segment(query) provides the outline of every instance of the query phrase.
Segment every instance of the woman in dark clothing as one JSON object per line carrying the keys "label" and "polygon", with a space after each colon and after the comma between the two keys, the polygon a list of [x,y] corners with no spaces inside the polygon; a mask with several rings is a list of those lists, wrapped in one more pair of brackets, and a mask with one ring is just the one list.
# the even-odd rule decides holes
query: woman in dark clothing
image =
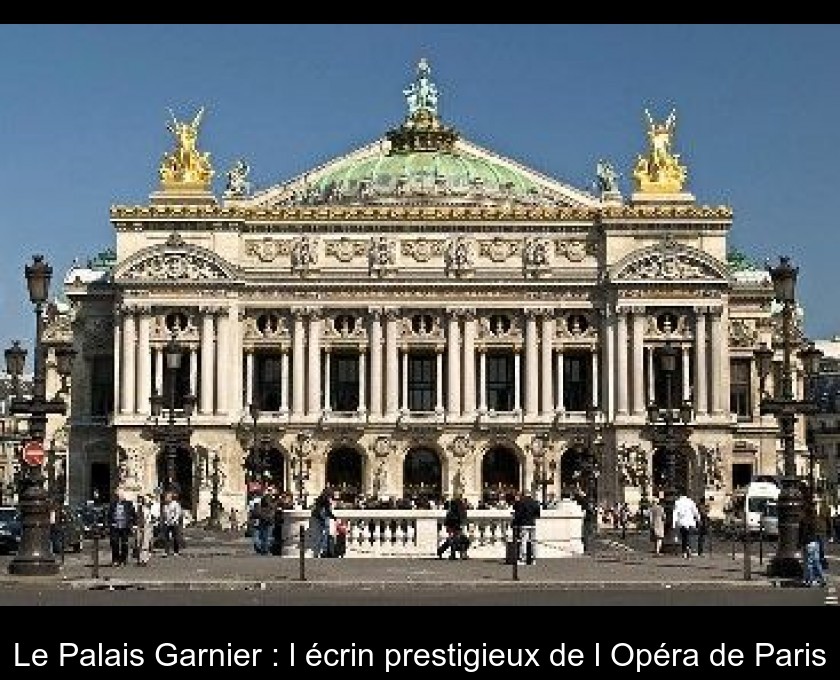
{"label": "woman in dark clothing", "polygon": [[437,553],[438,559],[441,559],[448,548],[450,552],[449,559],[456,560],[459,551],[462,559],[466,559],[468,545],[467,538],[463,533],[463,528],[466,521],[466,506],[463,500],[459,498],[454,498],[449,501],[447,512],[444,521],[444,526],[447,532],[447,537],[440,545],[437,549]]}

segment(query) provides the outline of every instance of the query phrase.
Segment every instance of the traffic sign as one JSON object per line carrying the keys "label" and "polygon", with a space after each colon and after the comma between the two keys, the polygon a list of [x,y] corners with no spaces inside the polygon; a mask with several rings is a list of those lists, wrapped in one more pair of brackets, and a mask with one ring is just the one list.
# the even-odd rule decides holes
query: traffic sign
{"label": "traffic sign", "polygon": [[45,453],[43,445],[40,441],[34,440],[27,443],[24,447],[22,456],[24,461],[29,465],[34,466],[39,466],[43,465],[45,457]]}

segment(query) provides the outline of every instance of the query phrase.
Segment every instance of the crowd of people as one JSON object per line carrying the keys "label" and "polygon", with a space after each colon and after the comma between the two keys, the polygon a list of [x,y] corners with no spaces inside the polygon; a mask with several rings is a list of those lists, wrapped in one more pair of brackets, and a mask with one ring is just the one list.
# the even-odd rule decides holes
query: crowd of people
{"label": "crowd of people", "polygon": [[159,497],[151,495],[140,495],[135,502],[128,499],[125,490],[118,488],[108,506],[106,518],[113,567],[126,567],[132,552],[139,566],[148,565],[157,542],[162,551],[162,556],[179,555],[184,544],[183,535],[184,513],[176,492],[168,492],[164,495],[161,514],[161,502]]}

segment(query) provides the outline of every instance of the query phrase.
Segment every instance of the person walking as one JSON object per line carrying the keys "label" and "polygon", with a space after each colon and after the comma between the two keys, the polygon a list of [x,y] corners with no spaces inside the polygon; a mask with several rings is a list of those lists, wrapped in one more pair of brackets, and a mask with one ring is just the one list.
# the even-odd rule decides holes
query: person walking
{"label": "person walking", "polygon": [[803,511],[799,526],[799,547],[803,549],[804,559],[804,565],[803,584],[807,587],[819,586],[825,587],[826,583],[820,551],[820,531],[818,524],[817,514],[812,502],[807,501],[803,506]]}
{"label": "person walking", "polygon": [[626,540],[626,534],[630,516],[630,510],[628,504],[625,502],[621,502],[618,509],[618,523],[619,523],[621,539]]}
{"label": "person walking", "polygon": [[450,551],[449,560],[456,560],[459,552],[463,560],[467,558],[467,548],[464,544],[463,530],[466,523],[466,506],[462,498],[456,496],[448,502],[444,523],[447,536],[437,549],[437,559],[442,559],[444,553],[448,550]]}
{"label": "person walking", "polygon": [[129,540],[136,522],[136,511],[133,503],[127,499],[124,490],[118,489],[108,508],[108,522],[110,534],[110,543],[112,554],[112,566],[121,567],[127,565],[129,553]]}
{"label": "person walking", "polygon": [[259,503],[252,512],[253,541],[255,552],[260,555],[266,555],[270,553],[274,523],[274,519],[275,509],[270,496],[266,494],[262,496]]}
{"label": "person walking", "polygon": [[327,486],[316,499],[313,506],[311,514],[314,534],[313,539],[313,557],[321,558],[330,556],[330,522],[335,520],[335,516],[332,508],[332,492]]}
{"label": "person walking", "polygon": [[147,566],[150,560],[154,528],[154,518],[152,512],[152,500],[150,497],[140,496],[137,503],[137,521],[136,528],[137,562],[138,566]]}
{"label": "person walking", "polygon": [[179,555],[182,547],[181,534],[181,524],[183,520],[183,511],[177,497],[174,493],[170,492],[165,495],[165,503],[162,511],[163,513],[164,535],[163,539],[166,551],[166,556],[175,555]]}
{"label": "person walking", "polygon": [[513,505],[513,515],[511,524],[514,534],[514,541],[518,542],[517,557],[518,561],[525,564],[534,564],[536,560],[536,547],[537,543],[536,534],[536,521],[541,512],[540,504],[533,498],[530,492],[526,490],[524,493],[517,493]]}
{"label": "person walking", "polygon": [[681,490],[674,504],[673,515],[673,526],[678,530],[681,543],[681,549],[683,557],[687,559],[691,557],[691,547],[690,540],[691,534],[697,527],[700,517],[699,511],[695,502]]}
{"label": "person walking", "polygon": [[653,544],[653,551],[655,555],[662,555],[663,542],[665,535],[665,527],[666,515],[665,510],[657,498],[654,498],[649,508],[650,538]]}

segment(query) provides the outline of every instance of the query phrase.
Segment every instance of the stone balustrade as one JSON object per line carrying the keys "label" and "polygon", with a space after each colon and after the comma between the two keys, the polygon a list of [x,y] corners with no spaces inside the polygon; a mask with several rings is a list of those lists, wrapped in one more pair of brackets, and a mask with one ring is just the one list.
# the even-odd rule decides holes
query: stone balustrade
{"label": "stone balustrade", "polygon": [[[343,509],[334,511],[335,517],[348,525],[346,558],[374,557],[435,557],[437,546],[445,539],[444,510],[366,510]],[[583,554],[582,533],[583,513],[579,505],[572,501],[563,501],[557,508],[543,511],[536,524],[539,559],[576,556]],[[472,558],[505,559],[505,542],[512,539],[511,510],[469,510],[466,531],[471,540],[469,553]],[[314,534],[309,510],[288,510],[284,514],[282,557],[298,557],[300,549],[300,528],[304,528],[306,557],[311,556]]]}

